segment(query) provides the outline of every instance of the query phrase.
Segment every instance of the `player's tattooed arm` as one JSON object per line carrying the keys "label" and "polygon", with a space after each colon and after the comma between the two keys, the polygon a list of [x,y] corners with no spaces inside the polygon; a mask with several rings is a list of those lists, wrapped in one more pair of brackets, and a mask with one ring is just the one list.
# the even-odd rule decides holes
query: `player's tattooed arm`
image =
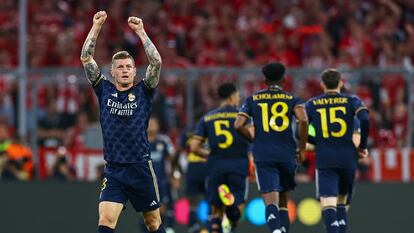
{"label": "player's tattooed arm", "polygon": [[102,26],[105,21],[107,16],[105,11],[100,11],[95,14],[93,20],[93,25],[83,45],[80,58],[82,63],[84,67],[85,72],[88,79],[91,83],[95,83],[99,78],[100,71],[97,64],[93,58],[96,46],[96,41]]}
{"label": "player's tattooed arm", "polygon": [[154,88],[157,86],[159,81],[162,61],[161,57],[155,46],[146,33],[144,29],[142,19],[135,17],[129,17],[128,23],[132,30],[138,35],[140,39],[143,44],[149,63],[144,81],[149,87]]}

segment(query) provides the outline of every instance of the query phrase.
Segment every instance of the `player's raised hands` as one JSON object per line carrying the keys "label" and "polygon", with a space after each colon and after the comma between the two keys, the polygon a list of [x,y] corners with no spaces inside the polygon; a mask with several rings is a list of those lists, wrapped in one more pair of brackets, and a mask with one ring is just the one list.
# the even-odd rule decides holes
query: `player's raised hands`
{"label": "player's raised hands", "polygon": [[128,20],[128,24],[132,30],[136,32],[144,29],[142,19],[137,17],[129,17]]}
{"label": "player's raised hands", "polygon": [[105,11],[100,11],[96,13],[95,14],[93,18],[93,24],[98,26],[102,26],[105,21],[107,17],[107,15]]}

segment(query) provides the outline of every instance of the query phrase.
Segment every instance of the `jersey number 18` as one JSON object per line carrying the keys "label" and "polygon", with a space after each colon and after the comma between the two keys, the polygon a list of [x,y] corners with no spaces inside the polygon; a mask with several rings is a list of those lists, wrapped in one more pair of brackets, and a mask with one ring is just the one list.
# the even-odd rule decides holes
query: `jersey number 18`
{"label": "jersey number 18", "polygon": [[[275,102],[270,108],[271,116],[269,120],[269,104],[267,103],[260,103],[257,105],[261,108],[262,114],[262,124],[264,132],[269,132],[270,130],[271,129],[277,132],[281,132],[287,129],[289,126],[290,121],[286,114],[287,114],[288,110],[288,106],[286,103],[282,102]],[[282,118],[282,122],[279,126],[276,122],[277,118]],[[280,111],[277,111],[279,107]]]}

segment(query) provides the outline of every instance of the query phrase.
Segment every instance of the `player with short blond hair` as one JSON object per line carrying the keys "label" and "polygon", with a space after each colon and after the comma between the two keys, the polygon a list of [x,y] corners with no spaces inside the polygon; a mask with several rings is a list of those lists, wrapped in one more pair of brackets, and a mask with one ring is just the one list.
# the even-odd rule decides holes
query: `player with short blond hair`
{"label": "player with short blond hair", "polygon": [[147,129],[151,111],[151,103],[154,93],[159,81],[161,66],[161,58],[156,48],[145,32],[142,20],[136,17],[129,17],[128,24],[133,31],[137,34],[143,44],[149,63],[145,77],[142,81],[135,83],[136,69],[133,57],[127,51],[121,51],[114,54],[110,71],[114,84],[106,79],[93,58],[98,35],[107,17],[106,11],[98,11],[93,18],[93,25],[84,43],[80,58],[85,70],[86,75],[98,98],[100,109],[100,120],[104,142],[104,158],[106,162],[99,204],[99,214],[98,233],[113,233],[115,229],[119,216],[129,200],[137,212],[143,212],[144,219],[149,232],[158,233],[166,233],[162,225],[159,211],[160,203],[156,178],[152,165],[147,134]]}

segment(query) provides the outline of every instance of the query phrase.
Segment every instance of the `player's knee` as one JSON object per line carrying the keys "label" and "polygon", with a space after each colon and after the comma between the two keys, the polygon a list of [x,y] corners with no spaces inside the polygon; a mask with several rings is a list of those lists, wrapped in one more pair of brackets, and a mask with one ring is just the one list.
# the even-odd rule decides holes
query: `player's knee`
{"label": "player's knee", "polygon": [[147,227],[150,232],[155,231],[157,231],[161,224],[161,219],[159,217],[151,216],[153,217],[148,217],[145,219],[145,223]]}
{"label": "player's knee", "polygon": [[347,203],[347,195],[338,195],[338,197],[337,204],[346,205]]}
{"label": "player's knee", "polygon": [[111,228],[115,228],[117,220],[115,215],[113,215],[109,213],[105,214],[101,214],[99,217],[99,225],[104,226],[110,227]]}
{"label": "player's knee", "polygon": [[337,204],[337,197],[321,197],[320,200],[320,204],[322,209],[326,208],[324,207],[332,206],[336,206]]}
{"label": "player's knee", "polygon": [[266,206],[273,204],[273,205],[278,206],[279,204],[279,193],[277,192],[270,192],[268,193],[264,193],[263,192],[262,197]]}

